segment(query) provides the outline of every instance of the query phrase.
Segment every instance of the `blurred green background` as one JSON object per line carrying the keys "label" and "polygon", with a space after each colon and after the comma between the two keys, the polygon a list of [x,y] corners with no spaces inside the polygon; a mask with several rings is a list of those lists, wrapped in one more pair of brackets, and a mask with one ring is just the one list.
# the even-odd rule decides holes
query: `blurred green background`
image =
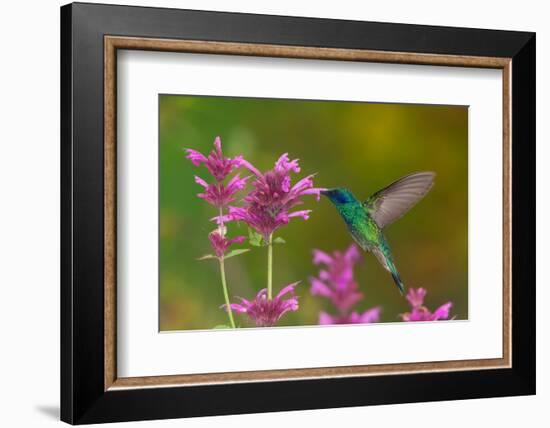
{"label": "blurred green background", "polygon": [[[202,190],[192,179],[195,174],[212,181],[205,167],[194,167],[185,157],[184,148],[192,148],[208,154],[217,135],[221,136],[224,153],[230,156],[241,154],[262,171],[268,170],[282,153],[288,152],[291,158],[299,158],[302,171],[296,178],[316,172],[316,187],[347,186],[362,200],[405,174],[428,169],[437,173],[435,185],[429,194],[402,218],[386,228],[386,236],[392,248],[396,264],[407,287],[425,287],[428,291],[425,304],[432,310],[451,299],[454,305],[451,314],[460,319],[467,319],[468,275],[467,252],[468,198],[468,107],[265,99],[168,95],[161,95],[159,100],[160,112],[160,189],[160,330],[208,329],[227,322],[227,315],[218,307],[224,302],[216,260],[196,261],[198,257],[212,252],[207,236],[215,226],[208,220],[215,215],[214,208],[195,196]],[[306,197],[304,207],[313,211],[308,222],[297,218],[276,232],[288,242],[274,247],[274,295],[282,286],[295,281],[302,281],[297,290],[300,300],[300,310],[284,315],[278,325],[317,325],[319,310],[335,313],[327,299],[310,296],[308,279],[319,271],[311,262],[312,248],[329,251],[346,248],[352,241],[343,222],[332,205],[324,197],[317,203],[314,197]],[[355,308],[358,312],[377,305],[383,306],[381,322],[399,321],[398,314],[408,311],[408,303],[398,292],[391,278],[372,254],[365,254],[356,271],[356,278],[365,297]],[[266,248],[253,248],[251,252],[225,261],[230,295],[252,298],[266,282]],[[229,236],[247,233],[246,225],[229,225]],[[236,315],[238,325],[251,326],[243,316]]]}

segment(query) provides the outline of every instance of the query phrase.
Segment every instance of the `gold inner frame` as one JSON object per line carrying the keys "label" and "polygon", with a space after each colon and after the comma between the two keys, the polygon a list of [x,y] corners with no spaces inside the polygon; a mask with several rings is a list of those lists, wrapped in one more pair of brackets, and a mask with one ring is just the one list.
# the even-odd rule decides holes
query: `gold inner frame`
{"label": "gold inner frame", "polygon": [[[375,51],[366,50],[259,44],[105,36],[104,41],[104,390],[128,388],[174,386],[188,386],[210,384],[290,380],[320,378],[356,377],[374,375],[504,368],[511,368],[511,209],[511,186],[512,182],[511,153],[511,58],[486,57]],[[235,372],[117,378],[116,357],[116,202],[117,177],[116,162],[116,127],[117,49],[272,57],[428,65],[454,66],[501,69],[503,85],[503,266],[503,358],[394,364],[388,364]]]}

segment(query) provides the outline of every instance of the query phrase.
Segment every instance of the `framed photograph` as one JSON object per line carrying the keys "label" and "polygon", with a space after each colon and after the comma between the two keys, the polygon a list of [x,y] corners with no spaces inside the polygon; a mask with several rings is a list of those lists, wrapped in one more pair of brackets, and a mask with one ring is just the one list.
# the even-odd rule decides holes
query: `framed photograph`
{"label": "framed photograph", "polygon": [[61,420],[75,424],[535,394],[535,37],[533,33],[75,3],[61,8],[61,154],[62,158]]}

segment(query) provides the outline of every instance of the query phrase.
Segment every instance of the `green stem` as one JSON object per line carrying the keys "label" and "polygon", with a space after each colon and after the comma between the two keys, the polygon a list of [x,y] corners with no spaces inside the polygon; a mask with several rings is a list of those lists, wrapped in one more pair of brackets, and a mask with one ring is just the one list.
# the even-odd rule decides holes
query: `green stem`
{"label": "green stem", "polygon": [[218,228],[219,234],[223,236],[224,235],[225,235],[224,233],[222,224],[224,224],[221,222],[221,218],[223,215],[223,207],[220,207],[219,210],[220,222],[219,220]]}
{"label": "green stem", "polygon": [[273,244],[272,240],[273,234],[270,234],[268,244],[268,268],[267,279],[268,299],[271,300],[272,298],[272,279],[273,251]]}
{"label": "green stem", "polygon": [[[231,327],[236,328],[232,312],[230,305],[228,289],[226,280],[225,271],[225,265],[223,255],[220,259],[219,257],[220,271],[222,284],[225,301],[227,311]],[[220,222],[218,226],[218,231],[221,236],[225,237],[225,232],[221,220],[222,215],[223,217],[223,207],[219,207]]]}
{"label": "green stem", "polygon": [[225,259],[221,258],[219,260],[222,285],[223,289],[226,307],[230,323],[232,328],[236,328],[230,304],[227,285],[226,281],[224,260]]}

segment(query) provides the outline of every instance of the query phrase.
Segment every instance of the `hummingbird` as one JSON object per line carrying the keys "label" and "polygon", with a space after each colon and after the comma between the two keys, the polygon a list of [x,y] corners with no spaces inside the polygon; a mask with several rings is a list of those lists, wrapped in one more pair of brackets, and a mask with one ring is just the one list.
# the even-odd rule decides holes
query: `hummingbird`
{"label": "hummingbird", "polygon": [[427,194],[433,185],[435,176],[435,172],[418,172],[403,177],[375,193],[363,202],[357,199],[349,189],[341,187],[321,191],[334,205],[346,224],[350,233],[359,246],[365,251],[373,253],[384,268],[391,273],[394,281],[403,296],[405,288],[394,262],[391,250],[383,232],[384,228],[402,216]]}

